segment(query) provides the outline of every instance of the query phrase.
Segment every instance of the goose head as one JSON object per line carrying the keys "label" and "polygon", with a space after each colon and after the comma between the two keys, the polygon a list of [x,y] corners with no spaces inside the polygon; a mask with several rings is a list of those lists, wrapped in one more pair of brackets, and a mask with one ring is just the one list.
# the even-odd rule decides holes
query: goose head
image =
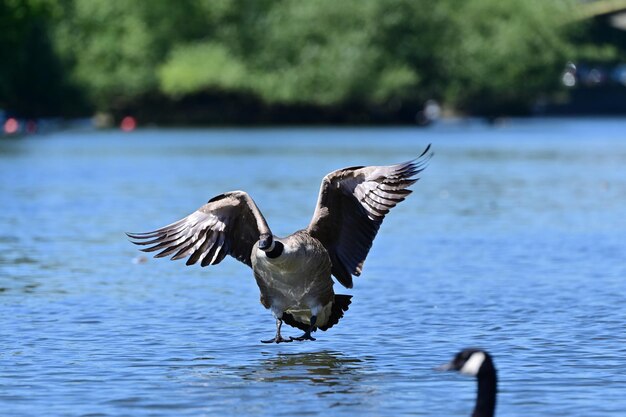
{"label": "goose head", "polygon": [[457,371],[462,374],[477,377],[486,372],[492,371],[495,369],[490,354],[483,350],[475,348],[469,348],[463,350],[456,354],[452,361],[435,369],[442,371]]}
{"label": "goose head", "polygon": [[258,248],[263,251],[268,258],[276,258],[282,254],[284,249],[284,245],[279,241],[274,239],[272,234],[261,234],[259,239]]}
{"label": "goose head", "polygon": [[260,250],[267,251],[265,252],[270,251],[274,248],[272,247],[274,242],[272,234],[268,233],[260,234],[258,247]]}
{"label": "goose head", "polygon": [[496,370],[490,354],[483,350],[475,348],[469,348],[461,351],[448,363],[434,369],[446,371],[456,371],[463,374],[476,377],[478,385],[475,407],[471,417],[493,417],[495,413],[496,398],[497,392],[497,379]]}

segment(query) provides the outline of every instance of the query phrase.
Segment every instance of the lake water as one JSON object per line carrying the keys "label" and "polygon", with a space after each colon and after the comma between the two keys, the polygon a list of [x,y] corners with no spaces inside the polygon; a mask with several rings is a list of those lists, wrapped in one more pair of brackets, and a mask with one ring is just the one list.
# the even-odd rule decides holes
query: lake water
{"label": "lake water", "polygon": [[[181,130],[148,129],[131,132],[73,132],[0,140],[0,408],[6,416],[225,415],[272,416],[314,415],[337,416],[466,416],[472,411],[476,384],[471,378],[431,370],[465,346],[481,346],[493,353],[500,376],[498,416],[624,416],[626,408],[626,120],[530,120],[495,126],[465,122],[426,129],[402,128],[250,129]],[[259,342],[274,335],[274,319],[260,304],[258,290],[249,268],[229,257],[213,268],[185,267],[184,262],[150,258],[140,263],[142,253],[125,238],[124,231],[149,231],[183,217],[223,191],[244,189],[255,199],[274,232],[281,237],[309,224],[323,175],[344,166],[397,163],[418,156],[429,142],[436,153],[411,196],[388,215],[352,291],[336,285],[336,293],[354,294],[353,303],[339,325],[316,335],[318,341],[268,345]],[[286,336],[302,333],[285,325]]]}

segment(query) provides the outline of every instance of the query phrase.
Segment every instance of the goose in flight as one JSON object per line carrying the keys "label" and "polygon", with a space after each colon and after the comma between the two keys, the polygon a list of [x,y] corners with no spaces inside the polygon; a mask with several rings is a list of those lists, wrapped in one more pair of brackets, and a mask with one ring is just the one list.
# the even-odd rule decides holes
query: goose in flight
{"label": "goose in flight", "polygon": [[[172,260],[188,258],[185,264],[216,265],[229,255],[252,268],[261,296],[262,306],[271,310],[276,322],[275,338],[262,341],[268,343],[289,342],[293,340],[315,340],[310,334],[318,329],[326,330],[338,323],[351,302],[351,296],[334,293],[332,275],[347,289],[353,286],[352,275],[359,276],[364,262],[385,215],[411,192],[408,187],[418,180],[414,176],[423,170],[431,156],[429,145],[419,157],[411,161],[389,166],[357,166],[334,171],[323,178],[315,211],[308,227],[283,238],[273,235],[264,217],[251,197],[245,191],[232,191],[216,196],[187,217],[154,231],[145,233],[126,233],[135,244],[148,246],[142,251],[148,252],[159,251],[154,257],[171,256]],[[281,336],[282,322],[305,331],[301,337],[286,339]]]}

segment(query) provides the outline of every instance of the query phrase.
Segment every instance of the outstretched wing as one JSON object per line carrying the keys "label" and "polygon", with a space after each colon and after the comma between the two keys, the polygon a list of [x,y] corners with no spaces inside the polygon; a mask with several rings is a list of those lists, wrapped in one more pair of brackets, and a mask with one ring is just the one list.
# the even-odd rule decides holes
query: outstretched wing
{"label": "outstretched wing", "polygon": [[329,174],[323,179],[317,204],[312,220],[307,229],[310,235],[318,239],[328,251],[332,262],[332,273],[347,289],[353,286],[352,275],[359,276],[364,262],[385,215],[411,192],[407,188],[418,180],[414,176],[423,170],[432,156],[429,145],[416,160],[389,166],[352,167],[335,171]]}
{"label": "outstretched wing", "polygon": [[261,234],[267,226],[254,201],[244,191],[234,191],[214,197],[206,204],[186,217],[169,225],[152,232],[144,233],[127,233],[135,244],[150,246],[141,250],[147,252],[160,251],[154,256],[158,258],[172,255],[171,259],[176,260],[189,257],[186,264],[191,265],[200,262],[201,266],[214,265],[222,261],[227,254],[251,267],[250,255],[254,244],[258,241]]}

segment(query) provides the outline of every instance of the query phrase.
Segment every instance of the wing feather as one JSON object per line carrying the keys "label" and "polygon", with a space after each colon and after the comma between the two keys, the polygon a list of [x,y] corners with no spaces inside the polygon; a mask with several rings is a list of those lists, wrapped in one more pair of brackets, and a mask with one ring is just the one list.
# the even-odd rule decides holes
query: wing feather
{"label": "wing feather", "polygon": [[390,166],[358,166],[335,171],[329,174],[323,179],[314,216],[307,229],[310,234],[321,242],[329,253],[332,264],[332,273],[342,285],[351,288],[353,284],[352,275],[359,276],[365,260],[382,222],[391,209],[401,202],[413,191],[407,189],[419,179],[413,177],[423,171],[432,155],[429,145],[419,157],[414,160]]}
{"label": "wing feather", "polygon": [[234,191],[214,197],[206,204],[186,217],[168,225],[151,232],[141,233],[126,233],[136,245],[148,246],[140,250],[147,252],[161,251],[154,257],[163,257],[172,255],[171,259],[176,260],[188,257],[186,264],[191,266],[199,261],[202,266],[219,264],[227,254],[251,267],[251,252],[261,233],[267,233],[269,229],[264,219],[253,200],[244,191]]}
{"label": "wing feather", "polygon": [[210,241],[211,230],[207,229],[204,233],[199,240],[200,244],[197,249],[193,252],[186,262],[186,265],[192,265],[196,263],[204,254],[210,246],[211,240]]}

